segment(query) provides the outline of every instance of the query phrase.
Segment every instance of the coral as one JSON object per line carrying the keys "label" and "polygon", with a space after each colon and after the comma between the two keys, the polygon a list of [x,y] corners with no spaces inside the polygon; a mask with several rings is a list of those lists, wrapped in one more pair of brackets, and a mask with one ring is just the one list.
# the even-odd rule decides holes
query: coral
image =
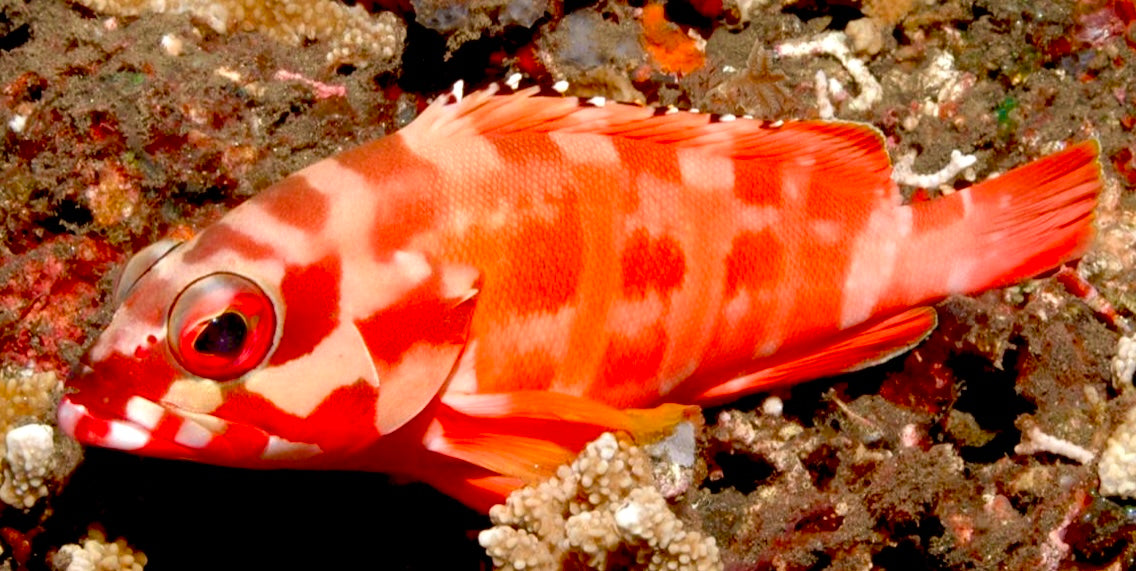
{"label": "coral", "polygon": [[882,24],[888,27],[893,26],[901,21],[911,10],[914,6],[914,0],[864,0],[862,9],[864,14],[877,20]]}
{"label": "coral", "polygon": [[883,47],[882,29],[878,21],[871,18],[861,18],[848,23],[845,29],[854,51],[868,55],[876,55]]}
{"label": "coral", "polygon": [[257,30],[281,42],[297,46],[306,40],[323,40],[329,42],[328,61],[337,63],[342,62],[364,65],[373,57],[388,62],[397,62],[401,55],[406,34],[405,24],[389,11],[372,16],[359,6],[348,7],[334,0],[290,0],[283,2],[254,0],[78,0],[83,4],[97,11],[120,16],[135,16],[148,11],[162,13],[187,13],[204,20],[220,34],[230,30]]}
{"label": "coral", "polygon": [[[794,101],[785,84],[786,76],[782,71],[774,66],[768,50],[764,44],[759,42],[754,44],[747,59],[746,68],[711,88],[708,93],[709,101],[716,107],[721,107],[738,114],[767,119],[781,118],[793,110]],[[732,67],[722,71],[733,71]]]}
{"label": "coral", "polygon": [[1108,440],[1100,458],[1098,473],[1100,480],[1099,492],[1103,495],[1136,498],[1136,407],[1131,407],[1126,414],[1124,421],[1117,426]]}
{"label": "coral", "polygon": [[870,109],[882,99],[883,94],[880,84],[868,69],[864,61],[852,56],[847,35],[841,32],[828,32],[808,40],[795,40],[778,44],[773,50],[778,57],[799,57],[808,55],[827,54],[837,59],[860,87],[860,94],[849,101],[849,108],[855,111],[865,111]]}
{"label": "coral", "polygon": [[51,558],[52,568],[56,571],[142,571],[147,562],[146,554],[131,548],[124,539],[120,538],[108,544],[105,532],[96,527],[91,527],[81,544],[66,544]]}
{"label": "coral", "polygon": [[946,184],[959,174],[976,163],[978,158],[973,155],[965,155],[958,150],[952,150],[950,157],[950,162],[937,172],[926,174],[918,174],[913,171],[913,166],[915,157],[914,153],[905,154],[899,157],[893,168],[892,179],[898,184],[924,188],[936,188]]}
{"label": "coral", "polygon": [[693,32],[685,32],[677,25],[666,20],[664,5],[651,3],[643,8],[642,17],[643,34],[642,39],[644,48],[663,72],[681,75],[690,73],[705,65],[705,54],[706,41]]}
{"label": "coral", "polygon": [[543,34],[539,42],[540,58],[554,79],[570,84],[573,95],[583,97],[602,96],[609,100],[645,102],[645,97],[632,84],[631,78],[635,71],[644,67],[648,59],[640,42],[641,26],[635,26],[631,14],[623,14],[614,21],[606,19],[594,11],[578,10],[567,15],[556,23],[554,29]]}
{"label": "coral", "polygon": [[55,465],[54,429],[50,426],[41,424],[29,424],[8,431],[5,438],[6,450],[3,473],[3,481],[0,485],[0,500],[15,507],[30,508],[41,498],[49,494],[48,479],[53,473]]}
{"label": "coral", "polygon": [[436,31],[446,37],[447,46],[451,53],[469,41],[501,33],[509,26],[531,27],[549,12],[558,12],[561,7],[546,0],[465,0],[458,2],[451,0],[410,0],[416,23]]}
{"label": "coral", "polygon": [[[14,370],[0,370],[0,432],[7,432],[19,421],[30,418],[45,420],[55,410],[55,394],[62,388],[62,383],[54,371],[36,372],[30,369]],[[5,452],[0,449],[0,456]]]}
{"label": "coral", "polygon": [[1023,433],[1021,442],[1013,448],[1016,454],[1024,454],[1049,453],[1063,456],[1083,464],[1091,462],[1095,456],[1093,452],[1081,446],[1064,439],[1053,436],[1044,432],[1037,425],[1032,425]]}
{"label": "coral", "polygon": [[[106,274],[120,255],[97,237],[72,235],[56,237],[44,241],[33,249],[16,256],[6,256],[0,253],[0,362],[32,369],[52,369],[65,377],[69,372],[69,365],[78,359],[80,346],[90,332],[85,326],[101,308],[99,290],[94,284],[100,275]],[[0,372],[0,396],[6,396],[2,391],[12,391],[11,397],[28,396],[49,386],[58,386],[58,381],[44,377],[24,378],[28,373]],[[41,404],[33,411],[25,408],[17,414],[44,414],[49,409]],[[8,429],[3,424],[12,418],[0,415],[0,429]],[[15,406],[18,412],[22,407],[5,398],[5,407]],[[0,198],[0,213],[6,208]]]}
{"label": "coral", "polygon": [[[696,531],[688,531],[670,510],[665,499],[655,487],[651,462],[642,449],[606,433],[588,445],[570,466],[561,466],[556,475],[544,482],[517,490],[501,505],[494,506],[489,513],[495,527],[481,532],[479,540],[499,569],[557,569],[569,566],[597,569],[669,569],[698,570],[721,569],[716,540]],[[672,445],[662,456],[690,457],[683,445]]]}
{"label": "coral", "polygon": [[1131,388],[1133,385],[1133,375],[1136,374],[1136,335],[1126,335],[1119,338],[1117,346],[1116,354],[1111,362],[1111,366],[1113,373],[1113,383],[1115,387],[1122,388]]}

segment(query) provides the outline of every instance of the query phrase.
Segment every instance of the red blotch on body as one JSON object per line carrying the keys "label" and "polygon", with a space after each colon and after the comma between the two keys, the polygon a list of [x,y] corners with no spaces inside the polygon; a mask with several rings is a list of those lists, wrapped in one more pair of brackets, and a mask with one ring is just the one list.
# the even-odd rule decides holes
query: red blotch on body
{"label": "red blotch on body", "polygon": [[402,248],[416,234],[434,227],[439,198],[434,194],[441,192],[441,176],[436,166],[421,159],[404,144],[399,135],[386,137],[341,153],[332,159],[338,166],[349,170],[365,178],[369,189],[381,196],[375,216],[371,239],[377,260],[386,260],[394,249]]}
{"label": "red blotch on body", "polygon": [[564,213],[558,220],[549,222],[533,219],[504,240],[500,248],[501,255],[500,282],[493,283],[491,275],[486,288],[498,287],[503,291],[495,299],[521,314],[537,312],[554,312],[569,302],[576,293],[583,267],[583,248],[580,234],[578,214],[572,206],[566,205]]}
{"label": "red blotch on body", "polygon": [[460,303],[440,297],[438,293],[441,285],[435,277],[390,306],[364,319],[356,321],[356,325],[362,335],[372,357],[377,361],[393,364],[400,361],[404,352],[416,343],[427,342],[436,345],[464,345],[468,335],[469,324],[476,304],[471,299]]}
{"label": "red blotch on body", "polygon": [[535,133],[522,132],[503,136],[488,136],[485,140],[491,144],[500,158],[510,164],[510,168],[519,173],[525,172],[525,168],[548,168],[569,163],[560,146],[547,133]]}
{"label": "red blotch on body", "polygon": [[378,259],[386,259],[393,251],[406,245],[414,235],[433,227],[435,218],[435,208],[433,202],[427,199],[393,198],[388,205],[383,206],[377,217],[372,235],[372,241]]}
{"label": "red blotch on body", "polygon": [[748,204],[762,206],[780,206],[783,200],[782,193],[783,184],[780,171],[775,162],[767,162],[757,160],[735,161],[735,197]]}
{"label": "red blotch on body", "polygon": [[653,239],[644,227],[635,230],[624,247],[621,258],[623,289],[626,294],[641,298],[645,296],[649,290],[654,289],[663,296],[681,284],[686,270],[685,260],[680,244],[669,235]]}
{"label": "red blotch on body", "polygon": [[730,251],[725,261],[726,269],[726,294],[731,295],[743,288],[752,290],[771,289],[776,286],[783,263],[784,249],[771,229],[766,228],[758,232],[743,232],[734,238]]}
{"label": "red blotch on body", "polygon": [[270,214],[286,224],[314,233],[320,231],[326,223],[329,216],[329,200],[325,195],[312,187],[304,177],[293,175],[284,179],[258,195],[257,202]]}
{"label": "red blotch on body", "polygon": [[208,258],[222,251],[233,251],[250,260],[256,260],[268,258],[274,256],[275,252],[271,246],[258,242],[248,235],[224,223],[217,223],[204,230],[192,248],[186,251],[183,258],[186,263],[194,263]]}
{"label": "red blotch on body", "polygon": [[339,300],[339,288],[341,273],[341,262],[338,256],[330,255],[308,266],[287,266],[281,285],[281,292],[285,306],[282,335],[274,352],[269,360],[269,365],[278,365],[310,353],[338,324]]}
{"label": "red blotch on body", "polygon": [[[672,145],[662,144],[622,137],[612,137],[611,141],[617,152],[622,166],[632,172],[635,178],[645,174],[659,181],[679,186],[683,185],[682,171],[678,157],[678,148]],[[624,192],[624,189],[611,189],[612,192]]]}
{"label": "red blotch on body", "polygon": [[590,392],[604,402],[616,406],[627,405],[641,402],[644,390],[655,390],[649,384],[657,378],[666,351],[668,340],[665,329],[657,324],[640,332],[633,338],[614,336],[609,342],[602,359],[598,377]]}
{"label": "red blotch on body", "polygon": [[316,443],[325,451],[325,455],[317,456],[305,463],[316,467],[322,462],[329,463],[371,443],[379,436],[374,425],[375,409],[378,397],[378,389],[361,379],[355,382],[335,389],[305,418],[281,410],[270,400],[239,385],[226,393],[224,403],[212,414],[236,423],[253,425],[267,432],[293,442]]}
{"label": "red blotch on body", "polygon": [[491,355],[484,351],[479,351],[479,359],[504,360],[493,363],[491,371],[483,367],[478,366],[478,389],[487,392],[502,392],[528,390],[549,390],[558,370],[558,363],[546,353],[538,350],[525,352],[521,354]]}

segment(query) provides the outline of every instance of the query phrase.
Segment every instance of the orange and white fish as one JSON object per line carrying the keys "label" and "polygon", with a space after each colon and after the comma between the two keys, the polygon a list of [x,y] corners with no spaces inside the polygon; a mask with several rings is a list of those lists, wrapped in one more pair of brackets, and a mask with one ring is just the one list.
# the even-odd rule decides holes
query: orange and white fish
{"label": "orange and white fish", "polygon": [[903,206],[879,132],[860,124],[803,121],[774,125],[623,105],[589,105],[572,98],[541,97],[531,89],[506,96],[482,91],[459,101],[437,101],[399,133],[312,165],[267,189],[185,243],[159,242],[133,257],[115,293],[120,305],[59,407],[59,426],[81,442],[149,455],[249,468],[318,468],[383,471],[414,477],[483,510],[523,483],[546,475],[604,430],[622,430],[639,437],[664,432],[703,405],[880,362],[917,345],[937,324],[930,301],[1020,281],[1080,255],[1092,237],[1092,216],[1101,184],[1096,143],[1083,143],[938,200]]}

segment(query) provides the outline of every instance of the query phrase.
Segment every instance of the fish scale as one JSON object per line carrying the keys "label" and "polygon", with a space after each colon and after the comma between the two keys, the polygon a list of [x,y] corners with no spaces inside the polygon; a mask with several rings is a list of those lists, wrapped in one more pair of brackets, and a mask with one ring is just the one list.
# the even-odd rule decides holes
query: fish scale
{"label": "fish scale", "polygon": [[457,101],[439,100],[401,132],[312,165],[263,191],[184,244],[160,243],[137,254],[129,264],[122,303],[60,403],[60,427],[81,442],[144,454],[249,468],[323,468],[386,471],[423,480],[481,510],[525,482],[547,476],[601,432],[618,429],[646,441],[698,416],[697,406],[722,403],[743,395],[876,364],[914,346],[935,327],[935,312],[926,305],[951,293],[969,293],[1027,278],[1081,255],[1092,236],[1092,214],[1101,185],[1095,142],[1082,143],[940,200],[902,206],[880,134],[868,126],[839,122],[789,122],[779,125],[622,105],[586,105],[572,98],[540,97],[531,89],[503,96],[489,89]]}

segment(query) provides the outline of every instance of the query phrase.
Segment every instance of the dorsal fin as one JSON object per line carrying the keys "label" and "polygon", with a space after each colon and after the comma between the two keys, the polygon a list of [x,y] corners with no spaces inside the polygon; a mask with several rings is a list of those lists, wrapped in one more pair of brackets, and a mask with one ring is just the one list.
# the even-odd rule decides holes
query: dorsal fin
{"label": "dorsal fin", "polygon": [[553,97],[537,95],[539,88],[531,87],[506,95],[497,95],[497,86],[493,85],[455,102],[448,96],[437,99],[410,125],[400,132],[412,145],[467,136],[493,136],[524,132],[600,134],[700,150],[740,160],[798,161],[812,165],[821,173],[844,173],[851,164],[859,180],[871,179],[872,184],[855,185],[860,188],[875,188],[885,199],[898,201],[898,192],[891,180],[891,163],[884,147],[882,134],[871,125],[836,121],[794,121],[774,123],[742,118],[723,117],[678,110],[665,110],[629,104],[584,102],[574,97]]}

